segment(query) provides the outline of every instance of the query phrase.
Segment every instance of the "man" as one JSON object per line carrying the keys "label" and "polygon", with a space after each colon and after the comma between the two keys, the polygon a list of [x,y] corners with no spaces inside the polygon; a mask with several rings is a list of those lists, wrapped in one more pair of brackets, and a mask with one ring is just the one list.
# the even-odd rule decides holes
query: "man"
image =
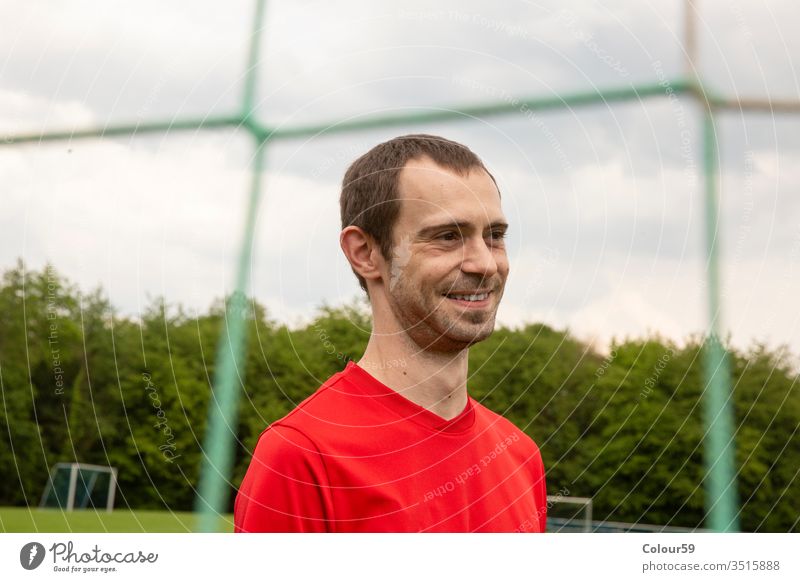
{"label": "man", "polygon": [[477,156],[464,146],[440,137],[419,134],[399,137],[378,145],[354,162],[345,174],[340,202],[342,225],[340,245],[371,305],[374,325],[365,353],[358,363],[351,361],[287,416],[269,426],[260,437],[235,502],[235,532],[484,532],[545,531],[546,499],[543,463],[536,444],[510,422],[485,408],[467,394],[468,348],[491,334],[509,270],[504,238],[508,226],[502,211],[497,183]]}

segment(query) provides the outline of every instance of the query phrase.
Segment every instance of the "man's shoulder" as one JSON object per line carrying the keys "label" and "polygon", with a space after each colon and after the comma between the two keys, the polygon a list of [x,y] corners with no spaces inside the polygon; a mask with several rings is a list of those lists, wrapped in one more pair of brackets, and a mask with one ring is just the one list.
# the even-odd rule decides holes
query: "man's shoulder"
{"label": "man's shoulder", "polygon": [[253,452],[253,458],[268,460],[270,465],[290,467],[298,456],[315,456],[318,452],[316,445],[304,432],[296,427],[285,424],[281,421],[276,421],[263,430],[260,434]]}
{"label": "man's shoulder", "polygon": [[261,434],[261,439],[272,430],[280,428],[282,432],[290,431],[304,435],[307,439],[312,440],[324,433],[332,427],[340,426],[347,422],[347,417],[353,408],[349,400],[348,391],[340,389],[344,372],[339,372],[334,374],[324,382],[313,392],[284,416],[270,424]]}
{"label": "man's shoulder", "polygon": [[534,440],[525,432],[510,420],[501,414],[496,413],[479,402],[475,401],[475,406],[478,422],[482,425],[481,430],[494,434],[495,438],[509,439],[513,442],[519,442],[526,448],[533,452],[538,452],[538,447]]}
{"label": "man's shoulder", "polygon": [[331,410],[335,410],[334,405],[343,398],[343,394],[336,390],[336,386],[341,382],[341,373],[336,373],[327,380],[283,417],[278,421],[285,425],[303,425],[307,424],[315,418],[319,418],[321,412],[325,412],[327,417],[327,412]]}

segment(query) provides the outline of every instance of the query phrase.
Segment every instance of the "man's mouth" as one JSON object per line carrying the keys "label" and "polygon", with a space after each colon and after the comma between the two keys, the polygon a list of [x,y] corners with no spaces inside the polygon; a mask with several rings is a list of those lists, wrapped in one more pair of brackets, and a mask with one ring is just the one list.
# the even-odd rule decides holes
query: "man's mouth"
{"label": "man's mouth", "polygon": [[463,291],[446,293],[444,296],[459,305],[472,308],[476,308],[488,306],[490,302],[491,290],[475,290],[471,291]]}

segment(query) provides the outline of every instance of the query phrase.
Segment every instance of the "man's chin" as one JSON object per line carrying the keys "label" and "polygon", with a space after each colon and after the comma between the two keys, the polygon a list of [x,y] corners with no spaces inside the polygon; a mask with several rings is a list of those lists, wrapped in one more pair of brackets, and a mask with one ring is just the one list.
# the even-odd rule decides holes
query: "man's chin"
{"label": "man's chin", "polygon": [[493,315],[489,321],[480,326],[474,325],[469,325],[470,330],[454,326],[449,328],[438,337],[430,345],[428,349],[443,351],[458,351],[466,349],[490,337],[494,330],[495,321]]}
{"label": "man's chin", "polygon": [[[461,351],[488,338],[493,333],[495,325],[496,307],[484,309],[465,309],[452,305],[448,299],[442,298],[445,304],[439,303],[430,306],[426,316],[422,315],[425,311],[418,311],[395,300],[393,307],[397,317],[410,337],[421,349],[440,352],[450,352]],[[417,317],[409,317],[409,314],[416,312]]]}

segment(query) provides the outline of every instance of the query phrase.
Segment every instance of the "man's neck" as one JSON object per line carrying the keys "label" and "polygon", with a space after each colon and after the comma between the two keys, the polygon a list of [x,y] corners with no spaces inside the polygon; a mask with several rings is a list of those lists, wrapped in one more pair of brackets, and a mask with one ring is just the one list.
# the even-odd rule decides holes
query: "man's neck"
{"label": "man's neck", "polygon": [[403,333],[389,334],[378,334],[372,333],[364,354],[357,364],[382,383],[396,391],[409,400],[431,411],[444,419],[449,420],[459,415],[467,405],[467,393],[466,382],[468,370],[468,348],[455,352],[433,352],[422,350]]}

